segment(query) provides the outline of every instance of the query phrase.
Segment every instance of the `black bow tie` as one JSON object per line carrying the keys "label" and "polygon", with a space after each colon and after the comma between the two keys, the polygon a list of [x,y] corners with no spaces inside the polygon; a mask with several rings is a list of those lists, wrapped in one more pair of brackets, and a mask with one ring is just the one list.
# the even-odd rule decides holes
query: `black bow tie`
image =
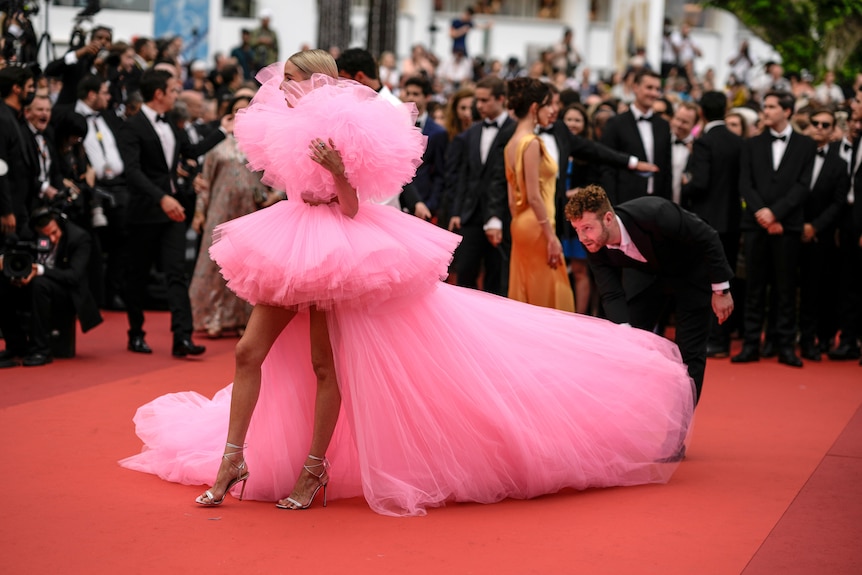
{"label": "black bow tie", "polygon": [[687,144],[688,143],[683,140],[679,139],[674,139],[673,144],[676,145],[681,145],[686,146]]}
{"label": "black bow tie", "polygon": [[852,150],[852,144],[850,143],[845,142],[843,145],[844,152]]}
{"label": "black bow tie", "polygon": [[642,116],[638,118],[639,123],[640,122],[642,121],[645,122],[651,122],[652,116]]}
{"label": "black bow tie", "polygon": [[787,136],[785,135],[776,136],[771,134],[771,138],[773,142],[778,140],[779,141],[785,142],[787,140]]}
{"label": "black bow tie", "polygon": [[825,148],[821,148],[816,151],[817,155],[821,157],[825,157],[826,153],[826,149]]}
{"label": "black bow tie", "polygon": [[490,121],[487,120],[483,121],[483,128],[488,128],[499,129],[499,128],[498,124],[494,121]]}
{"label": "black bow tie", "polygon": [[553,134],[554,130],[553,126],[548,126],[550,127],[539,127],[538,133],[541,134]]}
{"label": "black bow tie", "polygon": [[156,116],[156,122],[163,122],[167,123],[168,122],[167,118],[165,114],[160,114]]}

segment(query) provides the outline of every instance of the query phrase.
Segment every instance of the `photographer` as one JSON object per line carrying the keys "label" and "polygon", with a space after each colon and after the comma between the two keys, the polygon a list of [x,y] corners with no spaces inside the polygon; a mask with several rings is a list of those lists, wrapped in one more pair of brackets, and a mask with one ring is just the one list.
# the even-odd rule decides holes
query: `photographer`
{"label": "photographer", "polygon": [[49,77],[58,77],[62,79],[63,85],[57,100],[56,104],[74,104],[77,98],[77,86],[81,79],[87,75],[92,73],[99,55],[104,51],[103,58],[107,56],[107,52],[112,42],[112,32],[110,28],[103,26],[97,26],[92,29],[89,43],[83,46],[75,47],[64,55],[64,57],[53,61],[45,68],[45,75]]}
{"label": "photographer", "polygon": [[[123,148],[126,140],[124,123],[109,106],[111,99],[107,80],[94,75],[87,75],[79,82],[77,92],[78,99],[73,106],[57,106],[54,112],[59,125],[66,124],[69,128],[68,133],[72,134],[72,123],[84,123],[83,147],[92,170],[93,182],[88,183],[92,192],[90,205],[94,226],[99,228],[100,244],[108,256],[104,290],[99,286],[92,286],[103,304],[112,309],[120,309],[124,307],[121,296],[123,289],[124,268],[127,257],[129,194],[124,173]],[[103,215],[108,221],[96,222],[97,213]],[[106,225],[96,226],[97,222]]]}
{"label": "photographer", "polygon": [[[32,213],[31,224],[41,241],[29,245],[7,241],[5,252],[0,258],[0,324],[6,342],[6,350],[0,353],[0,367],[11,367],[19,365],[18,358],[23,358],[24,366],[39,366],[52,362],[50,341],[51,319],[65,312],[74,311],[81,323],[82,330],[86,332],[101,323],[102,319],[88,286],[87,269],[91,247],[90,237],[84,230],[66,220],[56,211],[49,208],[41,208]],[[22,312],[29,313],[29,322]]]}

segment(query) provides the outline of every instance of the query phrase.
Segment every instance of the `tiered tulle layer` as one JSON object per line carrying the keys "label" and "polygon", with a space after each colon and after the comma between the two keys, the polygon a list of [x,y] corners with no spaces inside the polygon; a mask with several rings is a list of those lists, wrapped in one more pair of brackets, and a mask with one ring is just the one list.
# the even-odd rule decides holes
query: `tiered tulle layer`
{"label": "tiered tulle layer", "polygon": [[[495,502],[507,497],[528,498],[569,488],[581,489],[668,481],[677,464],[658,462],[676,453],[689,433],[692,415],[692,385],[674,344],[650,333],[583,316],[540,308],[440,283],[420,296],[400,298],[374,311],[340,308],[330,315],[330,326],[343,400],[342,416],[328,455],[332,463],[331,495],[340,498],[362,493],[375,512],[393,515],[415,515],[450,501]],[[249,432],[246,455],[251,473],[246,496],[273,502],[289,493],[306,455],[310,439],[315,381],[310,367],[307,318],[301,314],[282,335],[265,363],[262,395]],[[143,453],[124,461],[122,465],[184,484],[207,484],[215,477],[226,434],[229,402],[226,389],[209,402],[192,392],[163,397],[138,410],[136,429],[146,445]]]}
{"label": "tiered tulle layer", "polygon": [[348,218],[341,213],[338,204],[310,205],[300,201],[282,201],[270,207],[226,223],[216,228],[210,255],[218,263],[230,289],[249,302],[301,308],[313,305],[328,308],[335,304],[369,306],[396,296],[410,295],[429,289],[446,276],[452,253],[460,240],[458,236],[386,206],[363,204],[355,218]]}
{"label": "tiered tulle layer", "polygon": [[[279,190],[284,190],[290,199],[299,200],[302,196],[325,199],[335,195],[332,174],[310,158],[309,144],[318,138],[332,145],[340,154],[348,180],[357,191],[361,201],[382,201],[398,193],[402,186],[412,180],[425,149],[426,139],[414,125],[415,108],[412,104],[395,107],[371,89],[352,81],[335,79],[316,74],[305,82],[287,82],[285,91],[280,90],[281,76],[264,76],[265,83],[248,108],[237,113],[235,135],[240,147],[247,156],[249,168],[255,171],[264,171],[262,182]],[[292,107],[285,102],[286,92]]]}

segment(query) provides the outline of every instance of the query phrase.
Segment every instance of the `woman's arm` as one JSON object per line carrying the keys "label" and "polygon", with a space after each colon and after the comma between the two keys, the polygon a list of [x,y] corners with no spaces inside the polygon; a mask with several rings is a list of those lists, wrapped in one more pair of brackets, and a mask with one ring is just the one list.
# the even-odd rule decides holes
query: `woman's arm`
{"label": "woman's arm", "polygon": [[525,148],[524,158],[525,190],[528,204],[535,214],[539,225],[547,242],[547,251],[548,263],[552,268],[562,263],[562,248],[554,228],[556,222],[551,222],[541,195],[541,191],[539,167],[541,160],[540,143],[537,137]]}
{"label": "woman's arm", "polygon": [[358,210],[359,204],[357,191],[348,180],[340,153],[335,147],[333,141],[329,139],[328,145],[318,138],[312,141],[309,146],[311,150],[310,156],[333,175],[339,204],[342,211],[347,217],[354,218]]}

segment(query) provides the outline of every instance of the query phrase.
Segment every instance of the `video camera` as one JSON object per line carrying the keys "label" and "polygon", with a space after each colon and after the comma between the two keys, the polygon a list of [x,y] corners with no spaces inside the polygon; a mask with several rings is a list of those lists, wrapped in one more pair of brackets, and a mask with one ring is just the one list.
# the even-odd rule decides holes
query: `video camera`
{"label": "video camera", "polygon": [[6,237],[6,245],[3,258],[3,275],[12,280],[25,278],[31,273],[33,264],[37,263],[39,256],[51,252],[51,243],[49,238],[45,236],[38,236],[35,241],[21,241],[14,234]]}

